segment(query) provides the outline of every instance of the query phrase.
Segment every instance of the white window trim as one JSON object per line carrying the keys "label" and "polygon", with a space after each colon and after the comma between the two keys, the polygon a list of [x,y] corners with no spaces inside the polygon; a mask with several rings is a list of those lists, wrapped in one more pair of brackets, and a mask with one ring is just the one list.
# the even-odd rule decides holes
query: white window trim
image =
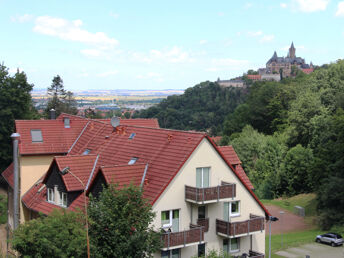
{"label": "white window trim", "polygon": [[50,188],[47,188],[47,201],[50,203],[55,203],[54,194],[54,189]]}
{"label": "white window trim", "polygon": [[[232,238],[230,239],[229,240],[229,252],[232,253],[239,252],[240,250],[240,238]],[[232,244],[231,243],[232,239],[237,239],[238,243],[238,249],[232,250]]]}
{"label": "white window trim", "polygon": [[162,227],[163,229],[170,228],[172,227],[173,215],[173,211],[178,210],[179,216],[178,220],[180,223],[180,211],[179,209],[176,209],[172,210],[166,210],[161,212],[165,212],[168,211],[169,213],[169,223],[167,224],[163,224]]}
{"label": "white window trim", "polygon": [[[201,169],[201,188],[204,188],[210,187],[211,183],[211,167],[197,167],[196,170],[197,172],[197,169]],[[204,170],[205,168],[209,169],[208,172],[209,170],[208,177],[209,175],[208,181],[209,185],[206,187],[204,185]]]}
{"label": "white window trim", "polygon": [[[67,207],[67,193],[63,192],[59,192],[59,205],[63,207]],[[64,199],[65,196],[66,203],[65,204],[63,203]]]}
{"label": "white window trim", "polygon": [[[232,201],[234,202],[229,202],[229,211],[230,217],[236,217],[240,216],[240,210],[241,212],[240,205],[241,207],[240,202],[241,201]],[[232,203],[233,203],[236,202],[238,203],[238,212],[234,213],[232,213]]]}

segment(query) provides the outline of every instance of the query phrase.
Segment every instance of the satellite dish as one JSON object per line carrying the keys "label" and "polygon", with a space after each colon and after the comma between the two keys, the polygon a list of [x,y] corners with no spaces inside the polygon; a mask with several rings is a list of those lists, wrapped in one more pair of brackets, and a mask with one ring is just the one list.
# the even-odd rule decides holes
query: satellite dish
{"label": "satellite dish", "polygon": [[111,125],[115,128],[120,125],[120,119],[118,117],[114,116],[113,118],[112,116],[110,123],[111,121]]}

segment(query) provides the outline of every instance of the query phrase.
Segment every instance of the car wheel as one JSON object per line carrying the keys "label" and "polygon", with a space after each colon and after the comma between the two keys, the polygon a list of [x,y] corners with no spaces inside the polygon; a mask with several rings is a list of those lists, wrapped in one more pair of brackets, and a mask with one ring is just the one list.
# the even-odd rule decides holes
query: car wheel
{"label": "car wheel", "polygon": [[321,242],[319,238],[317,238],[316,241],[318,243],[320,243]]}
{"label": "car wheel", "polygon": [[334,247],[335,245],[334,241],[333,243],[332,241],[331,246]]}

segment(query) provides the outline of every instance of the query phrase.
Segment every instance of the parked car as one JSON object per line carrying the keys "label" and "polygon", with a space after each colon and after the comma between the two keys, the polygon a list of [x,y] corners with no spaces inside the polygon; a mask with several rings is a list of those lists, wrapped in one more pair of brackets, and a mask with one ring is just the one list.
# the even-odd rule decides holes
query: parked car
{"label": "parked car", "polygon": [[332,233],[325,233],[327,234],[319,235],[317,236],[315,240],[316,242],[321,243],[326,243],[332,245],[330,246],[335,246],[342,245],[344,241],[341,235],[340,234]]}

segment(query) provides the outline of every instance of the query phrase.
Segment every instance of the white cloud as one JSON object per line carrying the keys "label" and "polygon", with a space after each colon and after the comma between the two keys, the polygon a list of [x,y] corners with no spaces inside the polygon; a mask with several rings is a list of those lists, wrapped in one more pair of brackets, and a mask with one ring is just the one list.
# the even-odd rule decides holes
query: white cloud
{"label": "white cloud", "polygon": [[97,77],[105,77],[112,76],[118,74],[118,71],[116,70],[111,70],[113,71],[108,71],[97,74]]}
{"label": "white cloud", "polygon": [[252,7],[254,5],[251,3],[246,3],[244,6],[245,9],[248,9]]}
{"label": "white cloud", "polygon": [[224,12],[218,12],[218,16],[222,17],[223,15],[224,17]]}
{"label": "white cloud", "polygon": [[280,7],[283,8],[287,8],[287,4],[285,3],[280,3]]}
{"label": "white cloud", "polygon": [[296,5],[296,9],[302,12],[307,12],[307,13],[326,10],[327,6],[330,1],[331,0],[293,0],[293,3],[295,7]]}
{"label": "white cloud", "polygon": [[206,40],[200,40],[199,44],[202,45],[206,44],[208,41]]}
{"label": "white cloud", "polygon": [[28,14],[24,14],[24,15],[19,16],[21,15],[12,16],[11,19],[11,21],[14,22],[24,23],[32,20],[33,19],[33,15]]}
{"label": "white cloud", "polygon": [[337,10],[335,15],[338,16],[344,16],[344,1],[340,2],[338,4]]}
{"label": "white cloud", "polygon": [[221,59],[212,59],[211,62],[211,67],[207,68],[206,71],[214,72],[230,70],[240,70],[245,69],[249,67],[250,63],[248,60],[240,60],[228,58],[223,58]]}
{"label": "white cloud", "polygon": [[263,33],[260,29],[259,31],[251,31],[247,32],[247,35],[250,37],[255,37],[263,35]]}
{"label": "white cloud", "polygon": [[260,40],[261,43],[269,42],[273,40],[275,36],[273,35],[264,35]]}
{"label": "white cloud", "polygon": [[65,19],[52,17],[48,16],[41,16],[36,18],[35,23],[33,30],[37,33],[50,36],[57,37],[63,40],[79,42],[92,45],[97,47],[97,49],[109,49],[119,44],[117,40],[108,36],[103,32],[97,32],[93,33],[81,28],[83,24],[81,20],[77,20],[71,21]]}
{"label": "white cloud", "polygon": [[80,51],[82,54],[88,57],[100,57],[104,55],[104,54],[101,50],[95,49],[84,49]]}

